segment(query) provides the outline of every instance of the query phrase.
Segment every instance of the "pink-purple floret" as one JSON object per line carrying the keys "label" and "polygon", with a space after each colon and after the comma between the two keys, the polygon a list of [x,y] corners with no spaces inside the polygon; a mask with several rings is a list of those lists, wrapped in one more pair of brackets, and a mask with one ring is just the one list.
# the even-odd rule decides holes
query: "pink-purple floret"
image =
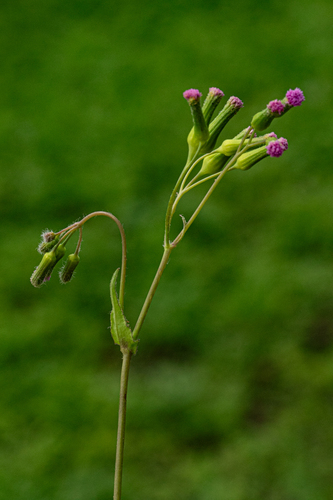
{"label": "pink-purple floret", "polygon": [[277,139],[277,135],[273,132],[272,132],[268,134],[268,137],[272,137],[276,139]]}
{"label": "pink-purple floret", "polygon": [[237,109],[243,107],[243,103],[239,98],[235,96],[231,96],[228,101],[231,105]]}
{"label": "pink-purple floret", "polygon": [[281,146],[284,151],[288,149],[288,143],[287,139],[286,139],[282,137],[280,138],[278,139],[280,140],[278,140]]}
{"label": "pink-purple floret", "polygon": [[184,98],[189,101],[191,99],[199,100],[202,95],[199,91],[200,90],[194,89],[187,89],[183,94]]}
{"label": "pink-purple floret", "polygon": [[267,153],[272,157],[280,157],[283,153],[284,149],[280,143],[278,139],[277,141],[273,141],[269,143],[266,147]]}
{"label": "pink-purple floret", "polygon": [[223,91],[222,91],[219,89],[215,87],[211,87],[210,89],[209,87],[209,92],[215,96],[223,97],[224,95]]}
{"label": "pink-purple floret", "polygon": [[301,89],[297,88],[296,88],[293,90],[291,89],[286,92],[286,97],[288,101],[289,105],[294,106],[300,106],[305,99],[304,95]]}
{"label": "pink-purple floret", "polygon": [[284,106],[282,102],[280,100],[276,99],[274,100],[269,102],[269,103],[267,106],[268,109],[273,113],[278,113],[280,116],[284,109]]}

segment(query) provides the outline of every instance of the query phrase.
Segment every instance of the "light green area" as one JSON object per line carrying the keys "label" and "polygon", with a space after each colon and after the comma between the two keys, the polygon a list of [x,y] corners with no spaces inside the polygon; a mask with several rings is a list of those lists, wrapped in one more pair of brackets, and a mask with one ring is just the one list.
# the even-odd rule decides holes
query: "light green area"
{"label": "light green area", "polygon": [[[333,9],[331,0],[249,1],[173,0],[169,2],[85,0],[2,0],[0,8],[0,232],[1,299],[0,320],[0,500],[109,500],[112,496],[120,357],[109,331],[109,283],[114,270],[120,266],[120,240],[117,227],[105,218],[90,220],[84,229],[80,264],[73,282],[61,286],[55,272],[47,286],[35,290],[28,279],[41,258],[36,251],[42,229],[60,230],[93,210],[110,210],[123,222],[128,240],[128,280],[125,298],[125,314],[133,327],[162,253],[163,221],[169,195],[186,159],[186,138],[191,127],[190,111],[181,93],[192,86],[205,94],[212,85],[241,98],[245,106],[227,126],[221,140],[236,136],[271,99],[282,98],[289,88],[301,87],[306,103],[273,123],[272,130],[289,140],[289,149],[280,159],[266,159],[246,172],[234,171],[227,175],[182,242],[172,255],[140,335],[140,342],[131,366],[124,472],[123,500],[331,500],[333,496],[333,233],[332,103]],[[187,219],[205,191],[202,185],[179,204],[180,211]],[[67,244],[68,254],[75,250],[76,241]],[[173,233],[183,225],[179,216]]]}

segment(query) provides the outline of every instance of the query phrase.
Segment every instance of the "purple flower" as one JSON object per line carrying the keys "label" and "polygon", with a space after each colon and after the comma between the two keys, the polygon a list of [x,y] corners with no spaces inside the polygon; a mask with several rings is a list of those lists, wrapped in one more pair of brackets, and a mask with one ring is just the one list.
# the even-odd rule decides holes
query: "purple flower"
{"label": "purple flower", "polygon": [[267,153],[272,157],[280,157],[283,153],[284,149],[283,147],[278,140],[277,141],[273,141],[269,143],[266,147]]}
{"label": "purple flower", "polygon": [[300,106],[301,104],[305,99],[303,93],[299,88],[295,88],[294,90],[291,89],[286,92],[286,97],[288,101],[289,105],[294,106]]}
{"label": "purple flower", "polygon": [[222,91],[219,89],[215,87],[211,87],[210,89],[209,87],[209,92],[215,96],[218,96],[222,98],[224,95],[223,91]]}
{"label": "purple flower", "polygon": [[276,99],[274,100],[269,102],[269,103],[267,106],[268,109],[273,113],[278,113],[280,116],[284,109],[284,106],[282,102],[280,100]]}
{"label": "purple flower", "polygon": [[278,142],[279,142],[281,146],[284,151],[288,149],[288,143],[287,139],[286,139],[282,137],[280,138],[279,138]]}
{"label": "purple flower", "polygon": [[228,101],[235,109],[241,109],[239,108],[243,107],[243,103],[239,98],[235,96],[231,96]]}
{"label": "purple flower", "polygon": [[273,138],[277,139],[277,135],[273,132],[272,132],[268,134],[268,137],[275,137]]}
{"label": "purple flower", "polygon": [[194,100],[199,100],[202,95],[199,91],[200,90],[194,89],[188,89],[190,90],[186,90],[183,94],[184,98],[188,101],[193,99]]}

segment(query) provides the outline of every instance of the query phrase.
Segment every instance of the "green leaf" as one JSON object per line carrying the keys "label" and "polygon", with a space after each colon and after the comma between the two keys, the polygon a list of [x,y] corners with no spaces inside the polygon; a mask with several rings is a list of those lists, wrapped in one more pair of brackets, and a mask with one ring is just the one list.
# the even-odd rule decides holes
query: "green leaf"
{"label": "green leaf", "polygon": [[119,303],[116,292],[116,282],[119,270],[119,267],[114,273],[110,285],[110,292],[112,307],[111,316],[110,314],[111,324],[111,334],[115,344],[119,345],[122,352],[125,351],[129,351],[136,355],[138,341],[134,341],[131,330],[126,319],[122,310]]}

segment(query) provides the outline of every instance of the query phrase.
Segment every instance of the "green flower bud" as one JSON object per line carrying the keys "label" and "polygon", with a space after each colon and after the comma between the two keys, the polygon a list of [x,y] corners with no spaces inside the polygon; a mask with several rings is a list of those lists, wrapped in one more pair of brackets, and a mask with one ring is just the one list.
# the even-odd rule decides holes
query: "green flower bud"
{"label": "green flower bud", "polygon": [[65,246],[63,244],[59,244],[54,250],[54,251],[56,258],[56,263],[60,260],[62,259],[65,254],[66,250]]}
{"label": "green flower bud", "polygon": [[216,117],[209,125],[209,138],[206,142],[201,149],[200,153],[201,155],[212,151],[221,132],[226,125],[229,121],[239,110],[243,105],[242,101],[237,97],[231,96],[224,107],[221,111]]}
{"label": "green flower bud", "polygon": [[44,254],[42,260],[39,265],[35,270],[32,275],[30,279],[32,285],[38,288],[43,284],[43,282],[47,280],[51,274],[54,267],[57,261],[56,254],[52,251],[53,252],[48,252]]}
{"label": "green flower bud", "polygon": [[234,168],[243,170],[247,170],[251,168],[252,166],[264,158],[268,156],[266,145],[263,146],[258,148],[244,153],[237,159],[236,164],[231,168],[235,169]]}
{"label": "green flower bud", "polygon": [[74,254],[70,254],[68,257],[66,262],[59,274],[60,281],[64,284],[70,281],[72,278],[75,270],[80,261],[80,257],[78,255]]}
{"label": "green flower bud", "polygon": [[224,93],[219,89],[215,87],[211,87],[202,107],[202,111],[207,125],[209,125],[210,122],[213,114],[216,108],[224,95]]}
{"label": "green flower bud", "polygon": [[228,156],[227,156],[220,152],[214,152],[204,158],[202,166],[199,175],[211,175],[220,171],[229,159]]}
{"label": "green flower bud", "polygon": [[65,246],[62,244],[58,244],[58,246],[52,250],[52,254],[53,252],[55,256],[55,262],[52,268],[50,268],[49,272],[50,273],[45,276],[45,280],[49,280],[51,276],[53,269],[58,262],[62,259],[65,254],[66,250]]}
{"label": "green flower bud", "polygon": [[262,131],[269,127],[271,123],[275,117],[273,113],[267,108],[265,108],[265,109],[255,114],[251,122],[251,127],[258,131]]}
{"label": "green flower bud", "polygon": [[193,127],[190,132],[188,136],[187,140],[189,147],[189,159],[193,158],[198,148],[200,143],[204,143],[209,137],[208,129],[202,110],[200,100],[202,94],[198,90],[194,89],[189,89],[183,93],[184,98],[187,100],[190,107],[193,121]]}
{"label": "green flower bud", "polygon": [[[238,148],[242,141],[242,139],[232,139],[230,140],[225,140],[222,144],[222,145],[216,150],[221,152],[227,156],[233,156],[236,152]],[[266,138],[266,136],[262,136],[260,137],[256,137],[251,139],[251,145],[255,146],[256,145],[262,145],[264,141]],[[247,139],[242,142],[244,146],[249,143],[249,139]]]}
{"label": "green flower bud", "polygon": [[44,239],[44,241],[42,241],[38,247],[38,249],[39,253],[43,254],[50,251],[56,244],[59,240],[59,235],[58,235],[52,239]]}

